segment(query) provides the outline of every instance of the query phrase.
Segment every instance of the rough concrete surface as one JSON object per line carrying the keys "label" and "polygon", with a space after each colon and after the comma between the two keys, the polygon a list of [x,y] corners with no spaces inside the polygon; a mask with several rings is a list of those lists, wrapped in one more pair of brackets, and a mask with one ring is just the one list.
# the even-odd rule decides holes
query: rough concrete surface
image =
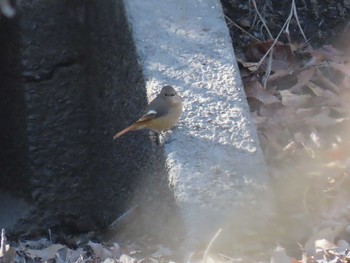
{"label": "rough concrete surface", "polygon": [[[25,233],[50,228],[56,233],[64,232],[70,234],[103,229],[136,203],[141,207],[139,200],[149,201],[151,195],[157,195],[159,200],[164,200],[164,196],[172,197],[170,191],[160,191],[167,188],[161,149],[152,143],[147,132],[132,133],[124,140],[113,141],[112,137],[115,132],[137,118],[147,104],[142,74],[136,59],[135,51],[125,16],[122,1],[38,0],[22,0],[14,21],[0,17],[0,75],[4,81],[1,86],[0,107],[0,119],[1,123],[0,142],[2,149],[0,156],[0,192],[8,192],[12,198],[6,198],[6,204],[15,213],[19,211],[16,207],[21,201],[16,202],[15,197],[26,197],[34,206],[34,212],[17,224],[12,215],[1,208],[0,226],[11,221],[14,232]],[[138,191],[137,186],[145,182],[145,177],[153,187]]]}
{"label": "rough concrete surface", "polygon": [[28,196],[27,192],[29,187],[28,174],[28,163],[25,159],[27,148],[25,133],[26,125],[25,118],[24,95],[22,87],[22,82],[20,76],[21,71],[20,60],[20,36],[18,23],[18,19],[8,19],[2,16],[0,19],[0,77],[1,81],[0,88],[1,92],[0,101],[1,110],[0,111],[0,121],[1,125],[0,134],[0,143],[1,147],[0,156],[0,190],[5,189],[14,191],[17,195]]}
{"label": "rough concrete surface", "polygon": [[0,229],[5,229],[10,227],[13,226],[14,222],[15,222],[21,218],[27,216],[30,211],[31,207],[31,205],[24,200],[17,198],[12,197],[9,193],[0,192],[0,205],[1,209],[0,216]]}
{"label": "rough concrete surface", "polygon": [[184,110],[179,125],[171,135],[172,141],[164,146],[169,181],[172,187],[187,229],[188,240],[192,239],[206,245],[220,227],[224,229],[221,235],[222,244],[235,247],[241,245],[230,242],[243,238],[257,240],[260,231],[266,227],[272,208],[268,179],[262,154],[246,101],[228,30],[225,23],[219,0],[170,0],[158,1],[128,0],[124,3],[142,68],[149,97],[153,98],[163,84],[173,85],[184,99]]}

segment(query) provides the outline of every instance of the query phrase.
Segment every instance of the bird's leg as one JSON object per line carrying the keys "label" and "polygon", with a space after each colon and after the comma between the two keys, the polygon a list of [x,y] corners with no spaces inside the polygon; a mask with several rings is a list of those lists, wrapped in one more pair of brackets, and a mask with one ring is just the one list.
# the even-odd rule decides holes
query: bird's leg
{"label": "bird's leg", "polygon": [[160,132],[155,130],[151,130],[151,136],[152,140],[157,146],[161,145],[161,144],[160,135],[159,137]]}
{"label": "bird's leg", "polygon": [[158,146],[160,145],[164,145],[173,141],[175,139],[170,139],[170,141],[168,137],[168,141],[162,132],[160,131],[154,131],[155,138],[155,142]]}
{"label": "bird's leg", "polygon": [[166,139],[162,132],[159,131],[158,134],[158,138],[161,137],[163,138],[163,142],[167,141],[166,140]]}
{"label": "bird's leg", "polygon": [[[165,142],[165,138],[163,134],[161,134],[163,133],[159,131],[155,131],[156,137],[156,143],[158,146],[163,144],[163,146]],[[162,137],[162,141],[161,139],[160,137]]]}

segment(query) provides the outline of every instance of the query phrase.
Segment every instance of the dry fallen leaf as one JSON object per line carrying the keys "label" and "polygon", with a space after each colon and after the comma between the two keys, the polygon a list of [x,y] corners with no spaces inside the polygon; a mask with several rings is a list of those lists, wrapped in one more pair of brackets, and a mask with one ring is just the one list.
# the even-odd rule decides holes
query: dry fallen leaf
{"label": "dry fallen leaf", "polygon": [[[260,60],[267,52],[271,47],[274,42],[274,40],[270,40],[268,41],[262,42],[258,42],[248,45],[245,50],[245,56],[248,61],[256,62]],[[278,42],[275,43],[273,57],[274,60],[283,60],[287,62],[291,62],[294,58],[294,56],[290,46],[282,43],[278,41]]]}
{"label": "dry fallen leaf", "polygon": [[333,118],[329,116],[330,112],[330,110],[329,109],[325,109],[318,114],[312,117],[306,119],[305,121],[307,125],[310,125],[315,128],[327,128],[333,126],[337,124],[345,121],[349,119],[347,118]]}
{"label": "dry fallen leaf", "polygon": [[261,83],[256,80],[253,81],[249,83],[246,83],[245,88],[246,96],[252,98],[259,100],[261,102],[266,105],[269,104],[278,103],[279,101],[279,99],[270,92],[264,88],[261,84]]}
{"label": "dry fallen leaf", "polygon": [[347,58],[343,52],[337,49],[330,45],[325,45],[315,51],[323,55],[326,60],[336,62],[338,63],[342,63],[346,62]]}
{"label": "dry fallen leaf", "polygon": [[[347,76],[350,77],[350,63],[345,64],[333,62],[330,62],[329,65],[333,68],[341,72]],[[344,88],[348,88],[350,87],[346,87]]]}
{"label": "dry fallen leaf", "polygon": [[46,261],[55,258],[57,251],[63,248],[64,248],[64,246],[59,244],[54,244],[42,250],[31,249],[27,249],[25,252],[31,259],[39,258],[43,261]]}
{"label": "dry fallen leaf", "polygon": [[303,83],[317,96],[321,96],[323,94],[324,90],[320,87],[313,83],[309,81],[305,82],[307,83]]}
{"label": "dry fallen leaf", "polygon": [[137,259],[129,256],[125,254],[122,254],[119,260],[120,263],[136,263],[137,261]]}
{"label": "dry fallen leaf", "polygon": [[252,72],[254,72],[258,69],[257,65],[258,67],[258,62],[250,62],[244,61],[240,59],[237,59],[237,60],[241,65],[242,63],[242,66],[248,69]]}
{"label": "dry fallen leaf", "polygon": [[283,78],[287,76],[289,76],[293,74],[293,69],[292,71],[289,67],[288,69],[281,69],[277,70],[269,76],[268,80],[267,81],[268,84],[272,82],[276,81]]}
{"label": "dry fallen leaf", "polygon": [[314,77],[316,69],[314,67],[310,67],[312,68],[309,68],[300,72],[297,77],[297,83],[293,86],[288,89],[291,91],[297,91],[299,90],[305,85]]}
{"label": "dry fallen leaf", "polygon": [[60,263],[75,262],[84,254],[84,250],[81,248],[79,248],[75,250],[70,249],[66,247],[63,248],[58,250],[55,256],[56,263]]}
{"label": "dry fallen leaf", "polygon": [[103,261],[108,258],[113,258],[113,256],[112,252],[111,252],[101,244],[100,243],[96,243],[89,241],[88,243],[88,247],[89,245],[93,251],[94,255],[102,261]]}
{"label": "dry fallen leaf", "polygon": [[286,106],[291,106],[295,108],[299,108],[303,106],[307,105],[311,97],[311,95],[307,94],[303,94],[297,95],[299,94],[294,94],[288,90],[282,90],[280,92],[282,99],[282,104]]}
{"label": "dry fallen leaf", "polygon": [[[321,96],[324,101],[323,100],[323,105],[328,106],[335,108],[337,108],[341,106],[341,99],[339,95],[329,90],[324,90]],[[343,113],[345,111],[344,109]]]}
{"label": "dry fallen leaf", "polygon": [[20,242],[20,244],[22,247],[26,247],[32,249],[37,249],[37,250],[45,248],[51,245],[51,242],[46,238],[42,238],[38,240],[25,240]]}
{"label": "dry fallen leaf", "polygon": [[316,254],[318,249],[325,247],[334,246],[333,242],[335,237],[341,232],[344,227],[345,226],[338,226],[340,227],[330,228],[326,228],[316,231],[309,239],[306,243],[304,247],[304,249],[308,256],[312,256]]}

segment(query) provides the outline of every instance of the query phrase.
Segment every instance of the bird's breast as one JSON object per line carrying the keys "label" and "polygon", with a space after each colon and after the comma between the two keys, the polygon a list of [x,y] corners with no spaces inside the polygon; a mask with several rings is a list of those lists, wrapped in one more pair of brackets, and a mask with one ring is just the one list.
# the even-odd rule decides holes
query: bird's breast
{"label": "bird's breast", "polygon": [[174,126],[175,126],[179,119],[182,112],[182,105],[180,104],[176,104],[170,109],[166,115],[153,119],[149,122],[149,128],[159,131],[164,131],[170,129]]}

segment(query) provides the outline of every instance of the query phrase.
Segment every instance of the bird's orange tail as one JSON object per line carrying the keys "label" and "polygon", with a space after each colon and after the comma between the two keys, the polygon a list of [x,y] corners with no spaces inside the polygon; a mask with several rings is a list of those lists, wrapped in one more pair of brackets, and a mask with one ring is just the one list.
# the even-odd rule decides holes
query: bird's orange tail
{"label": "bird's orange tail", "polygon": [[133,124],[119,132],[113,136],[113,140],[114,140],[125,134],[130,131],[137,130],[141,128],[142,124],[138,122],[137,122]]}
{"label": "bird's orange tail", "polygon": [[113,140],[114,140],[127,133],[128,132],[136,129],[135,124],[134,124],[130,126],[117,133],[113,136]]}

